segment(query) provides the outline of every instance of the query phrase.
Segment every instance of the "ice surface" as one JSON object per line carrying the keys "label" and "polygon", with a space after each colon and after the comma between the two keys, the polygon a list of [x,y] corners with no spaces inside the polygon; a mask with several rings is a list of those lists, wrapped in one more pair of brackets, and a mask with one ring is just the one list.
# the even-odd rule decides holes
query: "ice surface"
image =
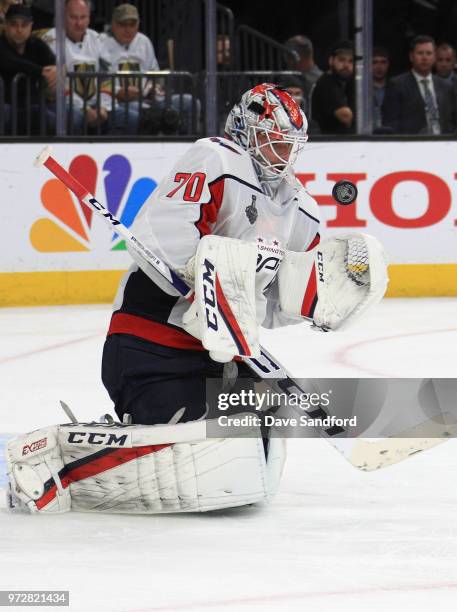
{"label": "ice surface", "polygon": [[[386,469],[371,473],[356,472],[325,440],[289,440],[289,456],[279,494],[269,507],[237,509],[208,515],[130,516],[67,514],[53,517],[10,514],[5,508],[0,490],[0,589],[70,589],[71,611],[142,612],[165,610],[237,610],[382,611],[454,610],[457,592],[456,447],[454,440]],[[101,352],[111,308],[106,306],[0,309],[0,447],[10,434],[65,420],[57,400],[64,399],[82,421],[97,418],[112,407],[99,379]],[[265,333],[262,341],[295,375],[315,377],[408,376],[456,377],[457,299],[388,299],[354,330],[339,334],[311,332],[305,325]]]}

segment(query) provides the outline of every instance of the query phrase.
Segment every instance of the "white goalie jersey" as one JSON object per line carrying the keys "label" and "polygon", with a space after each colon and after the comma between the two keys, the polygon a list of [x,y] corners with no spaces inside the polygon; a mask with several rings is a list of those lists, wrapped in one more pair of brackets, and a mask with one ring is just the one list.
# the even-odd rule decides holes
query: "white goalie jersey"
{"label": "white goalie jersey", "polygon": [[[291,173],[281,183],[274,199],[263,192],[249,154],[234,143],[224,138],[205,138],[197,141],[184,156],[179,159],[142,208],[131,229],[138,239],[178,272],[185,269],[186,265],[195,254],[201,237],[210,234],[255,243],[257,250],[256,281],[256,318],[259,325],[270,327],[298,322],[303,320],[281,314],[277,305],[276,275],[286,250],[305,251],[315,246],[319,240],[319,214],[317,204]],[[129,333],[149,340],[182,348],[198,348],[198,340],[190,337],[182,338],[182,318],[189,305],[185,299],[171,294],[171,290],[157,279],[156,288],[141,270],[144,263],[135,253],[130,251],[139,266],[131,269],[121,287],[115,302],[115,310],[109,333]]]}

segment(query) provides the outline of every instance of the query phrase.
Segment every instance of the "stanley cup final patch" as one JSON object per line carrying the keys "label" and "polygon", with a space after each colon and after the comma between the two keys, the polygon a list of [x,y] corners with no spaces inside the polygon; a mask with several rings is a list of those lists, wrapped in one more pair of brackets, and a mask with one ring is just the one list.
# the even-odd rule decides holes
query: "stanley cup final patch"
{"label": "stanley cup final patch", "polygon": [[258,217],[258,211],[256,207],[256,195],[252,195],[252,201],[250,205],[245,208],[245,213],[251,225],[253,225],[256,221]]}

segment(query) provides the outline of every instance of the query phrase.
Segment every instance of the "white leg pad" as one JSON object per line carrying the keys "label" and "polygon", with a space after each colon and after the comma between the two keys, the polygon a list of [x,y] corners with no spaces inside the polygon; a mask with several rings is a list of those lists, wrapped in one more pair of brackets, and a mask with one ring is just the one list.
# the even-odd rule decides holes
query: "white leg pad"
{"label": "white leg pad", "polygon": [[40,506],[39,499],[45,499],[52,489],[53,494],[46,508],[46,512],[52,513],[67,512],[71,506],[70,491],[63,488],[59,475],[64,467],[61,451],[58,441],[58,432],[59,426],[50,426],[30,433],[22,437],[9,441],[6,447],[6,456],[12,495],[16,498],[32,512],[38,511]]}
{"label": "white leg pad", "polygon": [[[149,514],[173,512],[201,512],[244,505],[269,500],[277,490],[285,457],[284,440],[271,439],[267,462],[261,437],[218,439],[206,439],[206,430],[204,421],[172,425],[144,426],[129,426],[98,424],[61,425],[43,429],[8,443],[7,451],[9,472],[12,488],[19,491],[18,495],[31,511],[52,512],[67,510]],[[31,464],[28,458],[25,463],[21,455],[23,446],[42,439],[45,434],[48,440],[47,452],[44,448],[36,450]],[[29,475],[27,481],[21,478],[24,462]]]}

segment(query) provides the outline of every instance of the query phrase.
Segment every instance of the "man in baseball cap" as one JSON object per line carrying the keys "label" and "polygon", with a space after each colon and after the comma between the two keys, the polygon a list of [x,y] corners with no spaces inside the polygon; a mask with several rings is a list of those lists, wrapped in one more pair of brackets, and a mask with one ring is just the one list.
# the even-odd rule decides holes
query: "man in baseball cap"
{"label": "man in baseball cap", "polygon": [[121,4],[113,9],[111,28],[112,33],[118,43],[128,48],[137,36],[139,29],[139,14],[137,8],[130,4]]}
{"label": "man in baseball cap", "polygon": [[32,22],[33,20],[32,16],[31,9],[23,5],[19,4],[12,4],[8,9],[5,15],[5,20],[20,19],[24,20],[28,22]]}
{"label": "man in baseball cap", "polygon": [[[46,125],[39,125],[40,120],[41,78],[45,79],[50,96],[55,93],[56,75],[55,56],[44,41],[31,36],[33,24],[31,10],[26,6],[15,4],[9,7],[5,17],[5,28],[0,40],[0,75],[3,79],[5,87],[5,101],[10,104],[12,96],[11,90],[14,77],[18,74],[24,74],[25,78],[20,80],[15,86],[17,90],[17,126],[21,134],[27,130],[27,115],[29,116],[32,132],[37,133],[46,129],[48,133],[54,129],[55,115],[52,109],[46,106]],[[27,94],[26,79],[30,84],[30,99]]]}
{"label": "man in baseball cap", "polygon": [[114,8],[112,16],[112,21],[116,23],[124,23],[130,21],[137,23],[139,22],[139,14],[136,6],[126,3],[124,3]]}

